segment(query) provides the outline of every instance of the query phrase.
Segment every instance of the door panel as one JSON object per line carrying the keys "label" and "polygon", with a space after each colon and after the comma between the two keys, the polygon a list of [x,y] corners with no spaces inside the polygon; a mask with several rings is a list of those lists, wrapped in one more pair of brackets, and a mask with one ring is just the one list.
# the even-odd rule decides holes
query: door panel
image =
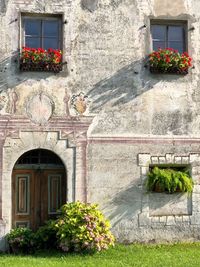
{"label": "door panel", "polygon": [[19,172],[13,171],[12,188],[12,219],[13,217],[12,225],[13,227],[24,226],[28,226],[32,227],[31,223],[32,219],[31,211],[32,199],[30,198],[30,194],[32,186],[33,175],[32,171],[28,170],[27,171],[21,170]]}
{"label": "door panel", "polygon": [[66,178],[64,169],[53,170],[55,169],[35,170],[17,170],[17,169],[13,171],[12,188],[12,227],[18,227],[27,226],[35,230],[47,220],[51,218],[55,218],[57,213],[57,209],[66,202]]}
{"label": "door panel", "polygon": [[48,178],[48,214],[56,214],[57,211],[61,205],[61,196],[62,198],[61,191],[61,175],[49,175]]}
{"label": "door panel", "polygon": [[29,215],[30,207],[29,202],[30,204],[30,198],[29,200],[30,192],[30,175],[29,175],[23,174],[25,175],[16,175],[16,206],[17,204],[16,210],[16,214],[21,215]]}

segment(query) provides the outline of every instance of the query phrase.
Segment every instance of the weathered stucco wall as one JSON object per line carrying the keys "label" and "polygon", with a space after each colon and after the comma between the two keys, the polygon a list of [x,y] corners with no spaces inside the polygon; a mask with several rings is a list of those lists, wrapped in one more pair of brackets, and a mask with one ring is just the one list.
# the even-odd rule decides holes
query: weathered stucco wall
{"label": "weathered stucco wall", "polygon": [[[40,3],[36,1],[13,1],[6,4],[6,13],[2,13],[1,20],[1,36],[2,44],[0,53],[1,61],[1,89],[15,88],[19,97],[16,114],[24,114],[26,100],[33,94],[40,91],[44,91],[51,96],[55,104],[54,115],[64,115],[64,105],[63,100],[66,88],[69,94],[85,91],[91,100],[90,111],[98,114],[98,121],[93,128],[93,133],[121,133],[162,135],[169,134],[181,135],[186,134],[198,135],[199,127],[198,109],[199,103],[198,91],[199,71],[198,65],[199,43],[198,37],[199,27],[198,23],[199,17],[191,1],[177,1],[173,5],[166,1],[130,1],[96,1],[96,5],[90,12],[85,6],[90,5],[90,0],[83,5],[78,1],[57,2],[51,1]],[[19,73],[17,63],[15,59],[20,47],[19,43],[20,29],[20,12],[45,13],[63,13],[68,24],[63,24],[63,59],[68,63],[63,73],[56,75],[50,75],[43,73]],[[189,44],[189,51],[192,55],[195,68],[185,77],[168,75],[160,76],[152,75],[144,68],[146,55],[150,52],[149,17],[175,19],[186,19],[196,30],[188,32]],[[1,111],[6,113],[9,109]],[[146,28],[141,27],[146,24]]]}
{"label": "weathered stucco wall", "polygon": [[181,14],[182,13],[187,13],[186,5],[187,3],[181,0],[173,1],[175,2],[171,3],[167,0],[161,1],[163,0],[155,0],[153,5],[155,13],[157,16],[162,15],[167,15],[176,16]]}
{"label": "weathered stucco wall", "polygon": [[[124,138],[120,145],[119,138],[114,142],[106,138],[100,140],[91,137],[90,143],[89,154],[92,154],[92,160],[89,164],[88,169],[88,197],[90,202],[100,202],[101,206],[105,213],[111,220],[114,232],[121,241],[128,242],[132,241],[145,242],[150,241],[155,242],[188,240],[195,240],[199,238],[199,224],[200,220],[199,205],[199,161],[200,159],[199,154],[187,153],[190,151],[199,151],[199,139],[191,145],[191,140],[181,139],[175,141],[159,139],[149,140],[145,139]],[[192,176],[195,184],[192,196],[190,195],[177,193],[172,195],[160,193],[148,193],[144,184],[149,167],[149,164],[191,164]],[[104,144],[103,149],[101,141]],[[98,184],[98,189],[95,185]]]}
{"label": "weathered stucco wall", "polygon": [[[66,119],[66,102],[65,98],[66,90],[69,97],[82,91],[89,97],[90,105],[87,114],[95,117],[83,142],[87,139],[87,161],[83,160],[82,164],[87,168],[87,200],[91,202],[98,202],[112,222],[114,232],[121,241],[178,240],[189,238],[199,239],[200,220],[198,216],[199,209],[194,210],[191,200],[178,198],[165,200],[161,208],[155,207],[156,200],[150,197],[147,203],[150,208],[144,213],[142,204],[145,194],[143,187],[143,178],[142,170],[138,163],[138,154],[146,154],[163,157],[170,153],[177,156],[189,155],[193,153],[199,153],[200,117],[200,66],[199,62],[200,48],[200,12],[198,0],[178,0],[173,3],[168,0],[91,0],[56,0],[34,1],[23,0],[1,1],[0,12],[0,38],[1,42],[0,55],[0,118],[9,122],[0,129],[1,138],[0,147],[2,156],[5,150],[4,143],[7,136],[6,126],[12,120],[11,128],[16,128],[20,131],[20,118],[27,121],[26,127],[31,131],[55,131],[57,126],[50,122],[58,117],[66,128],[70,124],[66,137],[71,135],[75,123],[70,123],[70,118]],[[20,16],[22,12],[48,14],[63,14],[63,40],[63,60],[67,62],[62,72],[58,74],[19,72],[19,66],[18,55],[20,47]],[[188,49],[193,59],[194,68],[190,70],[189,75],[152,75],[146,67],[146,57],[151,50],[150,39],[150,18],[188,20],[188,29],[195,28],[188,31]],[[46,123],[45,127],[35,124],[35,119],[28,121],[27,105],[35,95],[44,94],[49,100],[50,118],[46,118]],[[2,220],[2,225],[7,224],[7,232],[10,224],[10,218],[7,213],[6,220]],[[198,190],[192,196],[200,203],[200,196]],[[1,155],[0,174],[2,173],[2,165],[6,164]],[[168,201],[178,208],[170,211]],[[75,115],[72,106],[69,106],[71,115]],[[156,210],[156,217],[152,216],[152,210]],[[198,188],[200,182],[197,178],[195,182]],[[81,135],[81,126],[80,126],[77,132]],[[6,229],[2,227],[2,237]],[[6,197],[11,197],[9,191]],[[199,160],[196,167],[200,167]],[[62,128],[59,123],[59,132]],[[7,201],[5,196],[2,201]],[[73,167],[78,168],[78,164]]]}

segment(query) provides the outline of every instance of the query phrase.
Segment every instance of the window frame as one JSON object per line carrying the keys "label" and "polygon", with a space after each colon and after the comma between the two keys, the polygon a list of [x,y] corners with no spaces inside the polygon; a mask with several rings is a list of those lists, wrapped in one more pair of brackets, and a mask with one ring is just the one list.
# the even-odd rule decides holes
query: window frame
{"label": "window frame", "polygon": [[[42,21],[58,21],[58,28],[59,26],[58,33],[58,49],[62,50],[63,48],[63,27],[62,23],[63,19],[63,14],[35,14],[29,13],[31,14],[23,13],[21,15],[21,33],[20,44],[20,48],[21,50],[23,46],[27,46],[25,44],[25,37],[26,39],[25,30],[25,21],[28,20],[36,20],[41,21],[40,30],[41,28],[41,35],[39,36],[40,40],[40,47],[42,47],[43,43],[44,36],[43,33]],[[47,37],[48,39],[48,36]]]}
{"label": "window frame", "polygon": [[[152,27],[153,25],[164,26],[182,26],[183,28],[183,52],[188,52],[188,21],[186,20],[174,20],[162,19],[164,20],[158,19],[151,19],[150,22],[150,50],[153,51],[153,44],[152,31]],[[167,30],[166,32],[166,44],[168,43]],[[168,47],[167,45],[166,48]]]}

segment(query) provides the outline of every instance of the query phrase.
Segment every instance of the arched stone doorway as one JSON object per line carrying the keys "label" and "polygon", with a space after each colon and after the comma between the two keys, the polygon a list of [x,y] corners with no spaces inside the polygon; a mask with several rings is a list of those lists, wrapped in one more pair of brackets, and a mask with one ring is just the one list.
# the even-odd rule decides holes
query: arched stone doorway
{"label": "arched stone doorway", "polygon": [[60,206],[65,203],[67,199],[66,195],[67,181],[65,166],[59,157],[52,151],[45,149],[34,149],[23,154],[17,161],[14,166],[12,176],[12,227],[23,227],[21,226],[29,227],[35,230],[47,220],[56,217],[57,211]]}

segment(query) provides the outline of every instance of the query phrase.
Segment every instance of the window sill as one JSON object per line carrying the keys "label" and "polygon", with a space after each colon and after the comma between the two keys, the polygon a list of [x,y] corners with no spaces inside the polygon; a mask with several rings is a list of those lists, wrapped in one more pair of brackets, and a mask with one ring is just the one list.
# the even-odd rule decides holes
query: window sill
{"label": "window sill", "polygon": [[20,67],[19,65],[20,71],[25,71],[48,72],[58,73],[62,71],[64,62],[60,64],[50,63],[42,63],[24,62],[20,62]]}
{"label": "window sill", "polygon": [[150,67],[149,70],[152,74],[166,74],[181,75],[187,75],[188,73],[188,69],[186,70],[176,69],[172,69],[165,71],[162,70],[158,68]]}

